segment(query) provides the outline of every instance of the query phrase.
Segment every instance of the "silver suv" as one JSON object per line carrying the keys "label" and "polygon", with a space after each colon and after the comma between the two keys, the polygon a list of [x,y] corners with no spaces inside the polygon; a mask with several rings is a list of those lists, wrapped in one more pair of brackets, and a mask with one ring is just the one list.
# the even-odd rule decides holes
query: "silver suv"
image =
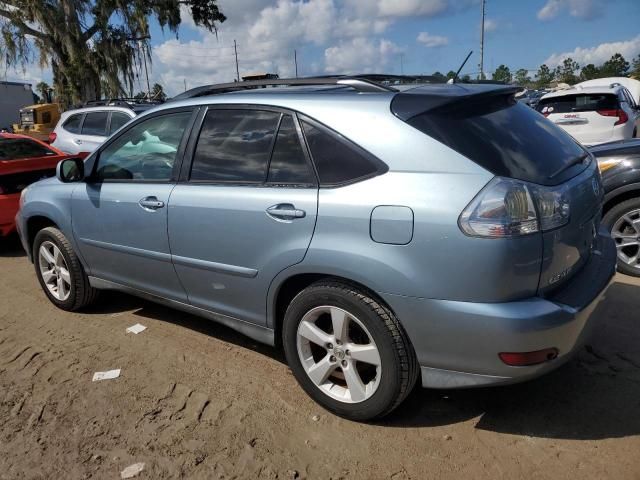
{"label": "silver suv", "polygon": [[277,88],[254,82],[202,87],[134,119],[85,160],[67,159],[58,166],[57,176],[24,189],[16,224],[46,296],[61,309],[77,310],[91,303],[100,289],[118,289],[223,323],[259,341],[283,347],[293,373],[304,390],[326,409],[351,419],[366,420],[385,415],[399,405],[419,380],[423,387],[448,388],[512,383],[541,375],[564,363],[585,339],[592,313],[614,273],[616,254],[612,240],[599,228],[603,191],[597,166],[591,155],[563,131],[531,109],[514,101],[515,88],[489,85],[437,85],[391,88],[356,78],[276,80]]}

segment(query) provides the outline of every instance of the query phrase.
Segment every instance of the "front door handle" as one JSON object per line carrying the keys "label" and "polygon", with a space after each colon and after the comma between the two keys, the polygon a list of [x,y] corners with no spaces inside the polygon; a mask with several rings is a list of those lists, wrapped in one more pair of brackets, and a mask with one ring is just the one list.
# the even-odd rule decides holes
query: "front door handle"
{"label": "front door handle", "polygon": [[305,217],[306,213],[304,210],[298,209],[292,204],[285,203],[271,206],[266,210],[267,214],[279,220],[291,220]]}
{"label": "front door handle", "polygon": [[144,209],[148,211],[154,211],[158,209],[162,208],[166,205],[163,201],[159,201],[156,196],[151,196],[143,198],[139,201],[139,205]]}

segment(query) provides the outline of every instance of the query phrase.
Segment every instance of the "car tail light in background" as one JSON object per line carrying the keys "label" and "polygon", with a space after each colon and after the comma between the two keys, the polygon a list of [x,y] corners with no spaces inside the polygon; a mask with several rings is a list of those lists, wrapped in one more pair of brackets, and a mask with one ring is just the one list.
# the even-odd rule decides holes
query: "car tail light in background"
{"label": "car tail light in background", "polygon": [[508,178],[495,177],[475,198],[465,209],[459,217],[459,226],[464,233],[470,236],[493,238],[515,237],[553,229],[568,223],[570,214],[570,205],[565,185],[546,187]]}
{"label": "car tail light in background", "polygon": [[506,364],[512,366],[530,366],[539,364],[556,359],[558,356],[559,352],[557,348],[548,348],[546,349],[529,352],[505,352],[499,353],[499,358]]}
{"label": "car tail light in background", "polygon": [[603,116],[612,117],[618,117],[618,119],[613,126],[620,125],[626,123],[629,119],[628,115],[621,109],[608,109],[606,110],[598,110],[597,113]]}
{"label": "car tail light in background", "polygon": [[48,137],[48,140],[51,145],[56,139],[57,137],[57,134],[54,132],[51,132]]}

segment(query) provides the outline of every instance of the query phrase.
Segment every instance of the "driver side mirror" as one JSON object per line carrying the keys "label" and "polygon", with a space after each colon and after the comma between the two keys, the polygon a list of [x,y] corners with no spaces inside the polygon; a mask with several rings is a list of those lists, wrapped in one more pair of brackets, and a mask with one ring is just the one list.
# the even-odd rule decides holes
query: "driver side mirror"
{"label": "driver side mirror", "polygon": [[79,182],[85,179],[84,166],[84,162],[82,159],[74,157],[65,159],[59,162],[56,168],[56,176],[61,182],[66,183]]}

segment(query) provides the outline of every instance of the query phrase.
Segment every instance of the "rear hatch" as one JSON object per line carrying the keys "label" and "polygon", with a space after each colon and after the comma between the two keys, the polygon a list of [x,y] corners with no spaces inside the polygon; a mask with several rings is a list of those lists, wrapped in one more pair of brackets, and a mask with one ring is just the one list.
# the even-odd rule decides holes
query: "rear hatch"
{"label": "rear hatch", "polygon": [[[514,97],[516,89],[505,87],[465,86],[451,85],[455,92],[448,100],[438,88],[435,95],[428,89],[418,89],[396,95],[392,103],[392,111],[400,118],[419,130],[462,154],[497,176],[521,180],[530,184],[544,186],[562,190],[570,205],[570,220],[560,227],[545,232],[532,234],[542,236],[542,261],[538,293],[544,294],[556,289],[577,273],[590,256],[595,233],[599,228],[603,191],[597,165],[592,156],[569,135],[532,109],[517,102]],[[460,87],[468,92],[459,92]]]}
{"label": "rear hatch", "polygon": [[617,95],[610,93],[582,93],[578,94],[570,94],[541,99],[536,108],[550,120],[570,134],[580,142],[586,144],[590,144],[606,142],[612,138],[614,127],[619,120],[618,114],[620,107]]}

